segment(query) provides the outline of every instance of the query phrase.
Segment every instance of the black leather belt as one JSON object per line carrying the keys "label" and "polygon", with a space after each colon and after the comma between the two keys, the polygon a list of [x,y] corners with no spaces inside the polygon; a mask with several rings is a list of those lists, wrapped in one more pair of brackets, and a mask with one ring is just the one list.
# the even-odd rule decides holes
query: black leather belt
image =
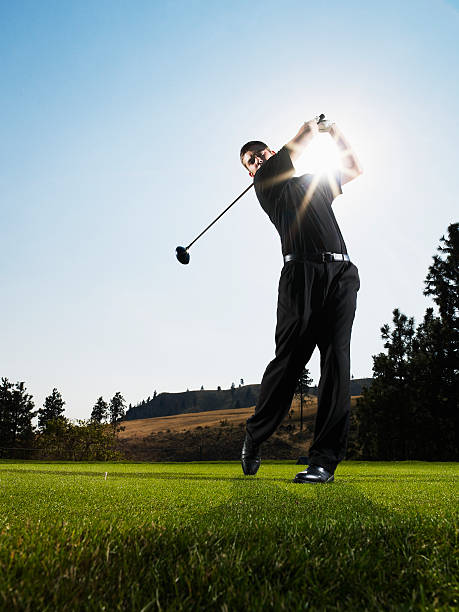
{"label": "black leather belt", "polygon": [[349,256],[346,254],[326,252],[317,252],[319,253],[290,254],[284,255],[284,263],[292,261],[305,262],[309,261],[314,262],[320,262],[318,263],[337,261],[345,261],[349,262],[350,260]]}

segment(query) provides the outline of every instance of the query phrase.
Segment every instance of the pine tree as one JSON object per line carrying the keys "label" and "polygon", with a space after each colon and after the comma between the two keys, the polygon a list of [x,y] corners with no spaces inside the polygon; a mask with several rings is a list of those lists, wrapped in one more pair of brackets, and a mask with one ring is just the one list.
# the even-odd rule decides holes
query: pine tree
{"label": "pine tree", "polygon": [[125,408],[126,404],[124,399],[120,392],[117,392],[110,402],[109,409],[110,423],[115,427],[118,422],[125,416]]}
{"label": "pine tree", "polygon": [[33,437],[32,418],[37,414],[33,411],[34,405],[32,400],[32,396],[27,394],[24,382],[18,382],[14,385],[5,377],[1,379],[0,392],[0,444],[5,447],[14,447],[18,443],[30,441]]}
{"label": "pine tree", "polygon": [[393,331],[386,324],[381,330],[387,354],[382,353],[374,357],[374,379],[371,387],[365,389],[357,410],[359,442],[363,458],[382,459],[456,460],[459,443],[459,421],[458,406],[459,380],[457,361],[459,342],[457,315],[459,308],[458,282],[459,278],[459,223],[448,226],[448,236],[440,238],[439,255],[435,255],[426,277],[424,294],[432,297],[438,309],[438,317],[432,308],[427,309],[422,323],[414,331],[414,321],[394,310]]}
{"label": "pine tree", "polygon": [[308,392],[309,387],[314,379],[310,378],[310,374],[309,369],[305,367],[299,377],[295,391],[296,394],[297,392],[300,396],[300,431],[304,430],[303,429],[303,412],[304,394]]}
{"label": "pine tree", "polygon": [[442,326],[441,319],[434,315],[434,308],[428,308],[424,316],[424,320],[418,327],[413,342],[413,352],[411,364],[411,383],[414,409],[412,417],[411,442],[414,457],[429,460],[441,459],[446,444],[451,437],[452,429],[447,427],[447,431],[442,431],[444,424],[440,416],[443,407],[442,396],[444,361],[444,353],[442,339]]}
{"label": "pine tree", "polygon": [[412,345],[414,333],[414,318],[409,318],[395,308],[393,314],[393,330],[386,323],[380,330],[388,354],[381,353],[373,357],[373,381],[371,386],[364,390],[362,398],[359,403],[359,435],[363,456],[385,460],[398,460],[406,458],[406,439],[411,428],[410,417],[412,405],[412,397],[410,381],[410,362],[412,355]]}
{"label": "pine tree", "polygon": [[91,415],[91,421],[95,422],[100,423],[106,419],[108,415],[108,404],[104,401],[102,396],[98,398],[98,399],[92,410]]}
{"label": "pine tree", "polygon": [[426,277],[424,294],[431,297],[438,308],[439,318],[430,314],[422,329],[424,337],[419,339],[419,344],[431,347],[429,365],[432,374],[429,392],[432,418],[435,423],[439,442],[438,457],[454,457],[459,447],[459,416],[458,412],[459,392],[459,370],[458,366],[459,334],[458,323],[459,299],[459,223],[449,224],[447,237],[442,235],[438,249],[439,255],[434,255]]}
{"label": "pine tree", "polygon": [[310,376],[309,369],[305,367],[299,377],[295,391],[295,393],[307,393],[309,388],[314,380]]}
{"label": "pine tree", "polygon": [[433,256],[433,263],[429,268],[427,276],[425,280],[426,287],[423,294],[427,296],[432,296],[433,300],[438,307],[443,324],[447,325],[457,333],[457,315],[459,308],[459,294],[458,290],[459,278],[459,222],[448,226],[448,238],[442,236],[440,240],[441,243],[437,250],[446,257],[443,258],[438,255]]}
{"label": "pine tree", "polygon": [[61,418],[63,416],[65,403],[62,399],[61,394],[54,388],[51,395],[46,398],[43,407],[38,410],[38,423],[39,429],[43,432],[46,428],[48,422],[54,420]]}

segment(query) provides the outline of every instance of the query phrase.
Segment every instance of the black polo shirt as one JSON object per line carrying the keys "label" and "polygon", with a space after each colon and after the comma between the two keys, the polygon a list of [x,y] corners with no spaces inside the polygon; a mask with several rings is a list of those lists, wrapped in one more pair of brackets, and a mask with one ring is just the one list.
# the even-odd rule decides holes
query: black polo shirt
{"label": "black polo shirt", "polygon": [[281,240],[283,256],[289,253],[313,253],[322,252],[347,253],[345,243],[332,209],[332,202],[337,195],[342,193],[341,186],[341,174],[338,170],[332,175],[320,175],[306,174],[299,177],[293,177],[295,171],[287,148],[283,147],[277,154],[267,160],[255,174],[254,185],[258,200],[279,233]]}

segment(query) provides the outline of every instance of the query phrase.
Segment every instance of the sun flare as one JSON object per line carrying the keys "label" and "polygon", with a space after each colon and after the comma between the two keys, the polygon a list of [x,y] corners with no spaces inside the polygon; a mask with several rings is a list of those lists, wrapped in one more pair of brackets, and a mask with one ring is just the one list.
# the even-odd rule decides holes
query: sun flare
{"label": "sun flare", "polygon": [[340,167],[340,155],[335,144],[328,134],[321,134],[313,140],[307,148],[302,156],[297,162],[297,175],[308,173],[316,174],[331,173]]}

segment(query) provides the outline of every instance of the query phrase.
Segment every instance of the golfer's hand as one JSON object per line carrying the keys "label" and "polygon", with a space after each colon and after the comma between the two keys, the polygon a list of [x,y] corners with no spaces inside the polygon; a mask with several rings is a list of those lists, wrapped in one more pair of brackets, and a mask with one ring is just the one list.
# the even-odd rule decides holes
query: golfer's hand
{"label": "golfer's hand", "polygon": [[288,150],[292,163],[295,163],[296,159],[301,155],[304,149],[313,138],[319,133],[318,130],[317,121],[315,118],[304,122],[300,129],[294,138],[284,145]]}
{"label": "golfer's hand", "polygon": [[307,134],[310,134],[310,136],[314,136],[318,134],[318,128],[317,119],[315,118],[304,122],[302,130]]}
{"label": "golfer's hand", "polygon": [[332,121],[328,120],[324,120],[318,123],[318,131],[321,133],[327,132],[331,134],[332,136],[335,126],[336,128],[336,124]]}

